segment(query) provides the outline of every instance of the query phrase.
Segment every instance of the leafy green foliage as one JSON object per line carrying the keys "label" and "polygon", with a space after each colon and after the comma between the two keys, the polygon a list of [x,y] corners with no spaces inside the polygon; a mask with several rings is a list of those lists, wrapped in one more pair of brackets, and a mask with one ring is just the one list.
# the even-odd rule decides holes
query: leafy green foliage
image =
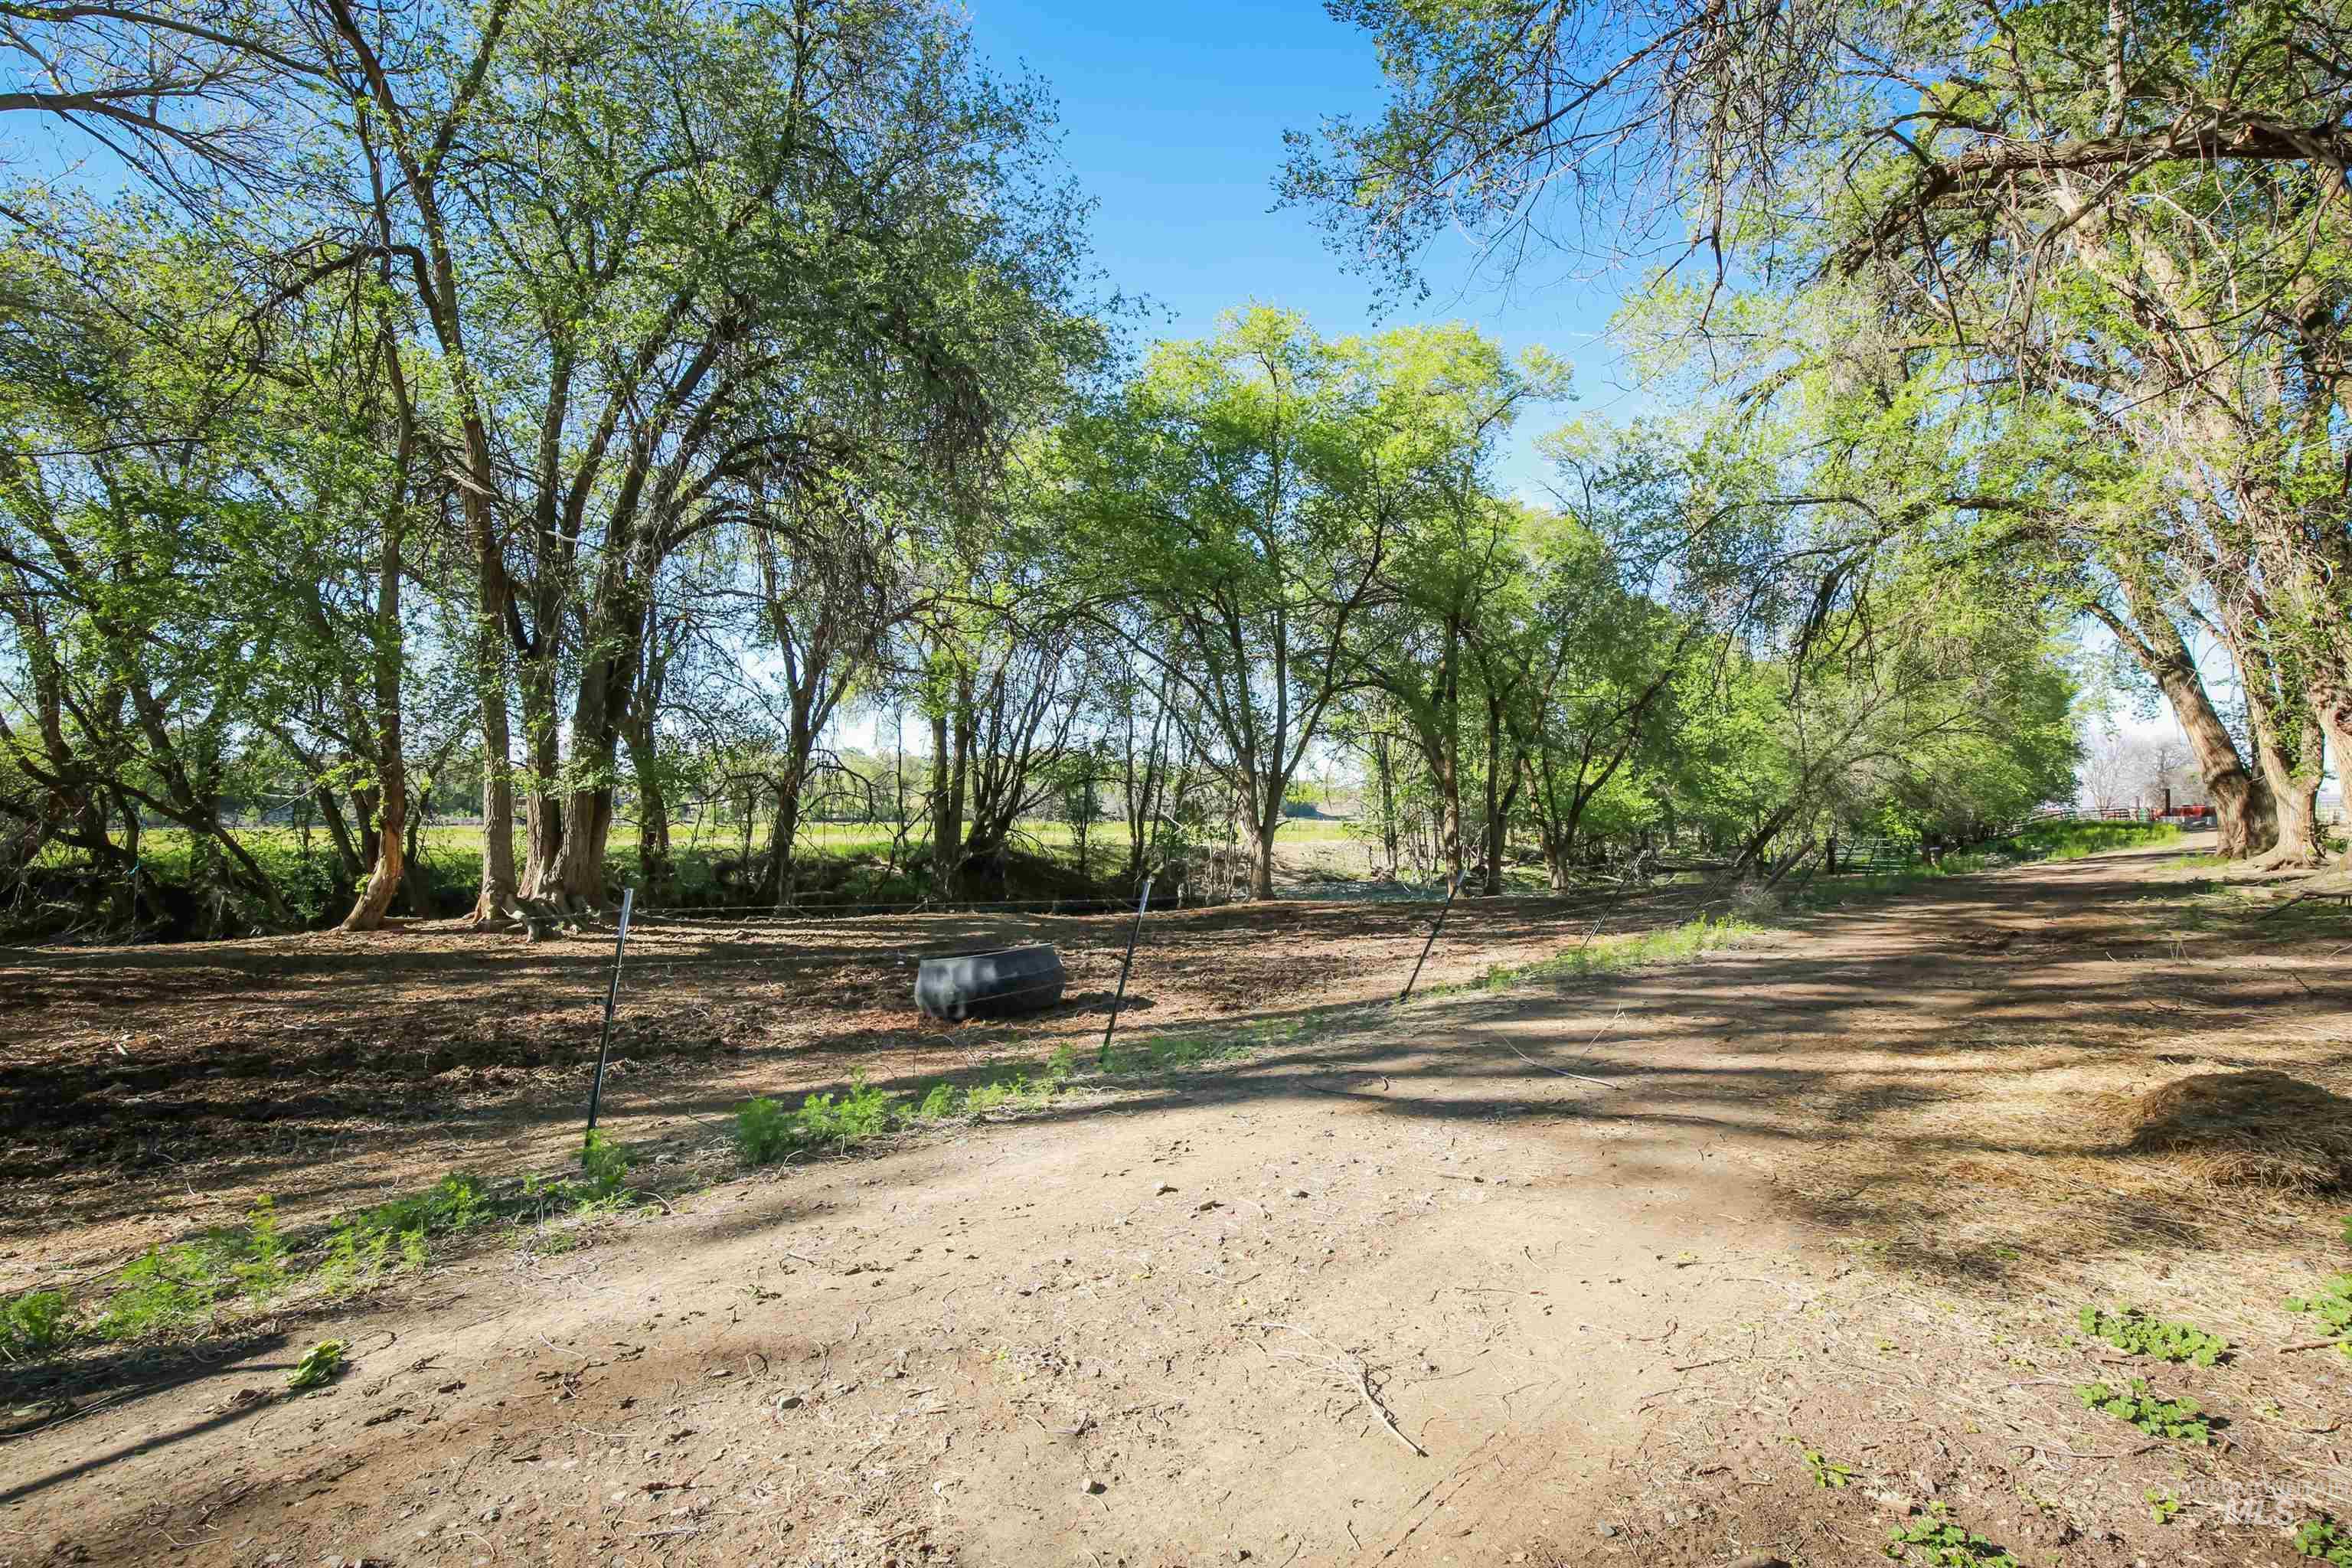
{"label": "leafy green foliage", "polygon": [[1903,1562],[1918,1562],[1931,1568],[2023,1568],[2017,1557],[1987,1538],[1966,1529],[1951,1518],[1947,1505],[1938,1500],[1928,1503],[1926,1511],[1891,1531],[1883,1552],[1887,1557]]}
{"label": "leafy green foliage", "polygon": [[592,1131],[586,1134],[579,1158],[587,1194],[592,1199],[610,1201],[625,1194],[633,1161],[626,1148],[601,1131]]}
{"label": "leafy green foliage", "polygon": [[289,1377],[289,1389],[300,1390],[321,1386],[333,1379],[341,1370],[346,1345],[341,1340],[326,1340],[319,1342],[305,1352]]}
{"label": "leafy green foliage", "polygon": [[[824,1093],[806,1095],[799,1110],[788,1112],[770,1098],[756,1097],[737,1109],[734,1139],[739,1156],[748,1164],[761,1165],[776,1162],[799,1150],[824,1146],[845,1149],[880,1136],[907,1116],[898,1108],[898,1098],[866,1083],[858,1076],[845,1094]],[[941,1085],[931,1092],[934,1099],[947,1089]]]}
{"label": "leafy green foliage", "polygon": [[2152,1521],[2159,1525],[2169,1524],[2180,1511],[2182,1504],[2164,1489],[2147,1489],[2143,1495],[2144,1501],[2149,1506]]}
{"label": "leafy green foliage", "polygon": [[2167,1400],[2152,1394],[2145,1379],[2132,1379],[2127,1390],[2117,1390],[2101,1381],[2076,1386],[2075,1394],[2082,1405],[2126,1422],[2147,1435],[2203,1445],[2210,1442],[2210,1427],[2195,1401],[2188,1399]]}
{"label": "leafy green foliage", "polygon": [[253,1307],[267,1306],[283,1293],[294,1279],[289,1246],[280,1232],[272,1200],[265,1196],[255,1205],[242,1228],[219,1227],[194,1241],[153,1247],[123,1270],[93,1327],[102,1339],[120,1341],[197,1326],[208,1321],[217,1307],[241,1299]]}
{"label": "leafy green foliage", "polygon": [[2292,1548],[2301,1556],[2327,1563],[2333,1568],[2352,1568],[2352,1532],[2336,1524],[2332,1516],[2324,1515],[2301,1525],[2291,1542]]}
{"label": "leafy green foliage", "polygon": [[1801,1454],[1807,1468],[1818,1487],[1827,1489],[1843,1489],[1851,1484],[1853,1473],[1850,1466],[1829,1460],[1821,1451],[1807,1449]]}
{"label": "leafy green foliage", "polygon": [[62,1291],[50,1289],[26,1292],[8,1300],[0,1310],[0,1359],[14,1361],[44,1355],[62,1342],[72,1329],[68,1300]]}
{"label": "leafy green foliage", "polygon": [[276,1218],[274,1199],[264,1194],[250,1212],[241,1256],[231,1261],[231,1271],[244,1295],[257,1304],[266,1306],[282,1292],[289,1279],[288,1247]]}
{"label": "leafy green foliage", "polygon": [[2079,1310],[2078,1320],[2083,1331],[2132,1355],[2149,1355],[2169,1363],[2191,1363],[2201,1367],[2212,1367],[2230,1348],[2226,1341],[2187,1323],[2167,1321],[2131,1307],[2112,1313],[2087,1303]]}
{"label": "leafy green foliage", "polygon": [[2339,1274],[2329,1278],[2317,1293],[2289,1297],[2284,1303],[2287,1310],[2313,1315],[2328,1335],[2347,1341],[2338,1347],[2347,1357],[2352,1357],[2352,1274]]}
{"label": "leafy green foliage", "polygon": [[2007,848],[2022,858],[2066,860],[2084,858],[2122,848],[2150,847],[2176,842],[2182,837],[2178,826],[2158,823],[2115,822],[2050,822],[2032,825],[2006,841]]}
{"label": "leafy green foliage", "polygon": [[761,1095],[749,1100],[736,1110],[734,1138],[738,1154],[744,1163],[756,1166],[772,1163],[784,1157],[796,1143],[793,1119],[773,1100]]}
{"label": "leafy green foliage", "polygon": [[208,1318],[228,1276],[215,1253],[194,1243],[155,1247],[124,1269],[94,1327],[99,1336],[110,1341],[128,1340],[190,1326]]}

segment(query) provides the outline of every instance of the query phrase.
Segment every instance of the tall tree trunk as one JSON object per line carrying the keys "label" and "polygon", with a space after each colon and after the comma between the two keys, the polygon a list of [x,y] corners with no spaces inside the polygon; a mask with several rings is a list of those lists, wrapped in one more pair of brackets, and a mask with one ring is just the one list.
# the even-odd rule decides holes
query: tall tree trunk
{"label": "tall tree trunk", "polygon": [[1282,822],[1280,797],[1276,795],[1270,810],[1258,812],[1253,824],[1253,852],[1250,873],[1251,896],[1254,900],[1265,900],[1275,898],[1274,872],[1276,838]]}
{"label": "tall tree trunk", "polygon": [[944,702],[929,715],[931,736],[931,776],[929,788],[931,829],[930,859],[934,886],[943,893],[947,890],[952,856],[961,847],[961,831],[960,802],[951,813],[950,781],[953,764],[950,745],[950,725],[948,707]]}
{"label": "tall tree trunk", "polygon": [[[512,742],[501,617],[507,588],[502,549],[486,499],[471,484],[460,487],[461,503],[476,554],[478,623],[473,630],[484,752],[482,877],[474,916],[477,924],[516,911],[519,885],[513,847],[514,820]],[[467,417],[466,432],[468,453],[479,455],[473,464],[476,479],[491,473],[487,437],[478,419]]]}
{"label": "tall tree trunk", "polygon": [[2145,594],[2127,591],[2137,626],[2103,606],[2093,605],[2092,613],[2107,625],[2162,691],[2188,739],[2216,811],[2219,856],[2242,860],[2268,847],[2276,838],[2276,810],[2267,784],[2248,771],[2233,740],[2211,702],[2196,663],[2175,623]]}
{"label": "tall tree trunk", "polygon": [[1500,789],[1501,762],[1501,707],[1499,700],[1490,691],[1486,700],[1487,715],[1486,730],[1486,764],[1485,778],[1485,811],[1483,895],[1489,897],[1499,896],[1502,890],[1502,861],[1504,847],[1504,810]]}
{"label": "tall tree trunk", "polygon": [[341,928],[348,932],[379,928],[405,875],[407,798],[403,715],[403,668],[404,643],[401,612],[407,474],[415,446],[404,383],[395,358],[390,366],[400,425],[397,458],[398,489],[382,523],[375,602],[376,623],[373,678],[376,793],[379,800],[374,867]]}

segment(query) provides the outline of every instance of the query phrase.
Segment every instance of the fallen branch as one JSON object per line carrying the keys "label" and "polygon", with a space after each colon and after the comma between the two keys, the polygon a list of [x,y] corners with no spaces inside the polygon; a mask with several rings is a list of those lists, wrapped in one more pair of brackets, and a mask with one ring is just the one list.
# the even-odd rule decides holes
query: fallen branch
{"label": "fallen branch", "polygon": [[1329,1342],[1289,1323],[1259,1320],[1234,1325],[1238,1327],[1284,1330],[1323,1344],[1336,1352],[1327,1360],[1319,1361],[1294,1352],[1281,1352],[1284,1358],[1306,1362],[1349,1379],[1366,1405],[1392,1436],[1419,1457],[1429,1458],[1429,1452],[1405,1434],[1370,1385],[1368,1370],[1360,1357],[1342,1351]]}

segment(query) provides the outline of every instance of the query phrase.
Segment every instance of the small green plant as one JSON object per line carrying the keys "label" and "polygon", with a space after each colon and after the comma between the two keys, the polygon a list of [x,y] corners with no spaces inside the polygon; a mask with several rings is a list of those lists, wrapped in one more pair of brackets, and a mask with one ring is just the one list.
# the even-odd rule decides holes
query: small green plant
{"label": "small green plant", "polygon": [[299,1390],[320,1386],[331,1381],[341,1370],[345,1343],[338,1339],[320,1342],[304,1354],[289,1376],[288,1385],[289,1389]]}
{"label": "small green plant", "polygon": [[2143,1493],[2144,1500],[2149,1507],[2154,1522],[2162,1525],[2168,1525],[2181,1510],[2182,1504],[2163,1489],[2149,1489]]}
{"label": "small green plant", "polygon": [[1828,1460],[1822,1453],[1806,1448],[1801,1456],[1809,1472],[1819,1488],[1842,1489],[1850,1485],[1853,1475],[1851,1468],[1841,1463]]}
{"label": "small green plant", "polygon": [[68,1300],[62,1290],[34,1290],[11,1299],[0,1311],[0,1360],[16,1361],[43,1355],[59,1345],[71,1331],[71,1316]]}
{"label": "small green plant", "polygon": [[2287,1298],[2284,1305],[2288,1310],[2314,1315],[2328,1335],[2338,1340],[2337,1347],[2347,1357],[2352,1357],[2352,1273],[2331,1276],[2317,1294]]}
{"label": "small green plant", "polygon": [[2343,1238],[2347,1246],[2352,1246],[2352,1215],[2347,1215],[2342,1218]]}
{"label": "small green plant", "polygon": [[1969,1531],[1950,1518],[1947,1504],[1933,1500],[1924,1514],[1913,1517],[1891,1532],[1883,1552],[1889,1559],[1911,1563],[1915,1552],[1920,1554],[1917,1560],[1931,1568],[2023,1568],[2017,1557],[1987,1538]]}
{"label": "small green plant", "polygon": [[2195,1400],[2165,1400],[2152,1394],[2145,1379],[2132,1379],[2127,1390],[2117,1390],[2102,1382],[2078,1385],[2074,1391],[2083,1406],[2125,1420],[2147,1435],[2204,1445],[2210,1442],[2210,1428]]}
{"label": "small green plant", "polygon": [[2323,1515],[2300,1526],[2291,1542],[2293,1549],[2301,1556],[2330,1564],[2332,1568],[2352,1568],[2352,1532],[2336,1524],[2331,1515]]}
{"label": "small green plant", "polygon": [[953,1113],[955,1103],[955,1092],[951,1087],[943,1083],[935,1086],[926,1094],[915,1113],[919,1119],[926,1121],[941,1120]]}
{"label": "small green plant", "polygon": [[602,1132],[591,1131],[587,1134],[579,1158],[588,1196],[593,1200],[611,1200],[619,1197],[625,1190],[632,1162],[626,1148]]}
{"label": "small green plant", "polygon": [[334,1226],[314,1279],[330,1296],[341,1296],[373,1281],[380,1273],[392,1239],[388,1233],[363,1238],[359,1227],[348,1220]]}
{"label": "small green plant", "polygon": [[804,1142],[836,1143],[845,1148],[886,1132],[894,1118],[894,1097],[868,1085],[860,1076],[853,1078],[851,1089],[838,1099],[831,1093],[806,1096],[798,1117],[797,1135]]}
{"label": "small green plant", "polygon": [[2078,1318],[2083,1332],[2133,1355],[2149,1355],[2169,1363],[2191,1363],[2201,1367],[2212,1367],[2229,1349],[2226,1341],[2188,1323],[2166,1321],[2131,1307],[2111,1313],[2087,1304],[2080,1309]]}
{"label": "small green plant", "polygon": [[735,1142],[739,1156],[747,1164],[756,1166],[772,1163],[785,1157],[795,1142],[793,1119],[775,1100],[761,1095],[747,1101],[736,1110]]}
{"label": "small green plant", "polygon": [[422,1194],[392,1200],[364,1211],[354,1222],[363,1233],[386,1232],[403,1235],[414,1231],[427,1237],[464,1232],[491,1222],[496,1216],[492,1204],[478,1177],[453,1172]]}
{"label": "small green plant", "polygon": [[107,1341],[122,1341],[192,1325],[208,1319],[226,1283],[233,1279],[223,1259],[202,1244],[185,1243],[166,1247],[152,1247],[121,1273],[94,1329]]}
{"label": "small green plant", "polygon": [[267,1306],[285,1289],[291,1275],[288,1264],[289,1248],[279,1230],[271,1196],[263,1195],[247,1214],[247,1231],[241,1243],[225,1237],[224,1241],[237,1254],[228,1265],[245,1297],[257,1306]]}

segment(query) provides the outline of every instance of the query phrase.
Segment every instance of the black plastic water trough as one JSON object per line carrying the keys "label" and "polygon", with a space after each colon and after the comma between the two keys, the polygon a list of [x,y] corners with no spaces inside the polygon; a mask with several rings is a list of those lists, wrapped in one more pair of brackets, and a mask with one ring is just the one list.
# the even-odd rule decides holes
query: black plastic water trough
{"label": "black plastic water trough", "polygon": [[1008,1016],[1050,1007],[1062,998],[1066,975],[1056,949],[1051,946],[1031,946],[921,960],[914,986],[917,1004],[925,1016],[947,1020]]}

